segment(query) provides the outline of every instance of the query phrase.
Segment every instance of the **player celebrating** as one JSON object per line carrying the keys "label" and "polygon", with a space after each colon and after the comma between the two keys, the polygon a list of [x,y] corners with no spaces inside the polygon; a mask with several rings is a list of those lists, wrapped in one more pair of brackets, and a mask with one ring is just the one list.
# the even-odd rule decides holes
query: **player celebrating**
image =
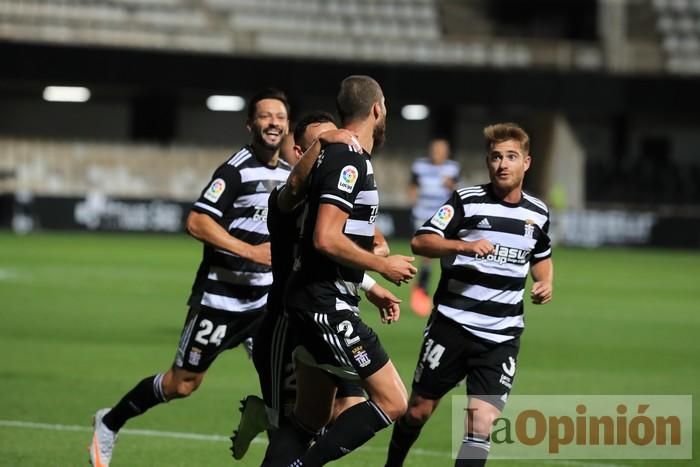
{"label": "player celebrating", "polygon": [[187,397],[199,387],[209,367],[221,352],[239,345],[254,334],[267,301],[267,292],[272,281],[270,251],[266,221],[268,197],[272,189],[286,180],[290,172],[289,164],[279,159],[279,147],[288,129],[289,106],[285,95],[280,90],[268,89],[253,97],[249,103],[247,127],[251,134],[251,143],[241,149],[215,171],[211,181],[194,204],[187,220],[187,231],[204,244],[203,255],[188,302],[189,310],[174,362],[169,370],[143,379],[111,409],[101,409],[95,414],[93,439],[89,448],[90,460],[94,467],[108,467],[117,434],[126,421],[142,414],[153,406],[175,399]]}
{"label": "player celebrating", "polygon": [[[280,430],[281,442],[302,445],[313,437],[330,419],[336,390],[335,377],[360,379],[370,399],[344,411],[329,430],[305,453],[291,463],[295,466],[319,466],[338,458],[360,446],[402,414],[406,408],[405,389],[397,372],[373,331],[359,319],[358,290],[365,269],[375,270],[396,284],[410,280],[415,273],[411,258],[397,255],[385,257],[373,255],[374,225],[378,210],[378,197],[370,155],[372,149],[382,144],[385,132],[386,109],[381,88],[375,80],[366,76],[350,76],[343,81],[336,101],[343,127],[355,134],[364,151],[358,152],[346,145],[328,145],[313,172],[305,209],[300,248],[286,297],[291,332],[298,334],[301,344],[295,351],[297,383],[297,400],[293,414],[294,430]],[[318,407],[314,412],[304,408],[312,406]]]}
{"label": "player celebrating", "polygon": [[[291,273],[297,235],[289,234],[296,231],[304,206],[295,200],[302,200],[307,177],[318,157],[323,143],[339,142],[352,145],[358,152],[362,149],[349,131],[337,129],[332,116],[326,112],[313,112],[301,118],[294,131],[294,154],[289,162],[296,166],[290,175],[289,182],[273,190],[269,198],[268,227],[271,242],[273,282],[268,298],[267,312],[256,336],[253,358],[259,375],[264,402],[254,396],[248,396],[244,402],[239,428],[232,438],[232,450],[235,459],[242,458],[256,434],[267,428],[271,442],[262,465],[274,465],[288,453],[275,451],[277,431],[280,423],[286,423],[286,417],[293,407],[296,395],[292,351],[297,345],[296,335],[287,332],[288,320],[283,310],[282,296],[288,277]],[[362,285],[369,300],[380,308],[383,320],[392,322],[398,319],[400,300],[366,275]],[[356,382],[339,380],[333,412],[333,420],[345,409],[365,400],[363,388]],[[375,248],[375,254],[387,248],[382,236]]]}
{"label": "player celebrating", "polygon": [[493,423],[502,411],[514,381],[520,336],[523,330],[523,296],[528,270],[534,278],[531,294],[532,303],[543,304],[551,301],[553,274],[550,240],[548,236],[549,216],[545,203],[522,191],[523,178],[530,165],[529,135],[517,125],[505,122],[484,128],[487,152],[486,161],[490,177],[490,184],[460,189],[418,230],[411,243],[414,253],[442,260],[442,275],[434,299],[435,307],[427,327],[416,370],[408,410],[394,425],[386,467],[401,466],[411,446],[443,396],[467,376],[468,418],[465,423],[466,431],[455,466],[466,467],[481,467],[485,465],[490,446],[489,438]]}
{"label": "player celebrating", "polygon": [[[420,158],[413,162],[411,173],[411,181],[409,187],[409,198],[413,205],[412,213],[415,229],[419,228],[448,198],[457,185],[460,174],[460,168],[457,162],[449,159],[450,151],[450,145],[446,139],[438,138],[432,140],[429,146],[429,158]],[[431,302],[428,292],[430,281],[432,260],[423,256],[418,276],[417,283],[413,286],[411,294],[411,309],[420,316],[427,316],[431,310]]]}

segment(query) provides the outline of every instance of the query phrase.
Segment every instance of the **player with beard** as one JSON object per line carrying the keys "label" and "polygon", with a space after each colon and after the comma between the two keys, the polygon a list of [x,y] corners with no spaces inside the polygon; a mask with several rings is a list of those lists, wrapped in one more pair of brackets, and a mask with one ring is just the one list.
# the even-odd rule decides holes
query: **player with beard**
{"label": "player with beard", "polygon": [[[288,320],[282,301],[284,289],[294,263],[294,249],[298,239],[299,220],[303,212],[303,200],[308,176],[323,147],[331,143],[343,143],[354,146],[356,152],[363,149],[348,130],[338,130],[333,118],[328,112],[316,111],[301,117],[295,128],[288,161],[294,167],[287,183],[274,189],[269,197],[268,226],[271,241],[273,284],[269,292],[267,311],[256,336],[253,358],[259,376],[263,399],[250,394],[242,403],[240,424],[232,439],[232,451],[234,458],[241,459],[245,454],[253,438],[263,430],[267,430],[272,447],[280,424],[288,423],[286,418],[293,408],[296,395],[296,389],[292,352],[297,345],[296,335],[287,332]],[[390,323],[398,321],[400,300],[366,274],[361,287],[365,291],[367,299],[378,308],[383,322]],[[364,390],[358,382],[339,380],[331,423],[346,409],[365,400]],[[387,256],[389,247],[380,232],[376,230],[374,253]],[[287,453],[268,448],[262,466],[273,465]]]}
{"label": "player with beard", "polygon": [[[290,321],[290,333],[297,335],[300,342],[294,353],[297,379],[297,399],[288,432],[281,428],[280,440],[288,445],[289,454],[300,453],[282,465],[317,467],[337,459],[359,447],[401,415],[406,409],[406,390],[396,370],[374,332],[360,319],[358,306],[360,285],[366,269],[376,271],[395,284],[409,281],[417,271],[411,263],[413,258],[397,255],[384,257],[373,254],[375,223],[378,212],[378,195],[370,153],[382,144],[385,133],[386,111],[384,96],[379,84],[369,76],[351,76],[342,81],[337,98],[337,106],[343,127],[355,135],[364,150],[358,151],[347,145],[335,144],[327,146],[321,155],[312,174],[303,216],[301,240],[285,301]],[[338,378],[360,381],[370,399],[350,407],[341,414],[330,429],[307,450],[308,443],[331,418]]]}
{"label": "player with beard", "polygon": [[173,364],[167,371],[143,379],[111,409],[101,409],[95,414],[93,439],[89,448],[90,460],[94,467],[109,466],[118,432],[127,420],[142,414],[154,406],[175,399],[187,397],[200,386],[209,367],[221,352],[235,347],[252,337],[262,317],[272,279],[270,247],[266,222],[268,198],[272,189],[284,182],[290,173],[290,166],[279,158],[280,146],[289,126],[289,106],[285,94],[275,89],[267,89],[252,98],[248,107],[247,127],[251,134],[251,141],[216,169],[209,183],[193,206],[187,220],[187,232],[203,244],[203,255],[188,302],[189,309]]}

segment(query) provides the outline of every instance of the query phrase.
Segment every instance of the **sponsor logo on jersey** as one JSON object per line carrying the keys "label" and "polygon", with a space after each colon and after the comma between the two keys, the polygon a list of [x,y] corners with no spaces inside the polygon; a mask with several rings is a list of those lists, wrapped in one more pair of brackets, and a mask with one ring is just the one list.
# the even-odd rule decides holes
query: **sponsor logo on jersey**
{"label": "sponsor logo on jersey", "polygon": [[350,193],[352,193],[353,190],[358,178],[358,172],[357,168],[351,165],[348,165],[343,168],[340,174],[338,185],[338,189]]}
{"label": "sponsor logo on jersey", "polygon": [[204,194],[204,198],[214,203],[218,202],[221,195],[225,190],[226,185],[224,180],[220,178],[216,178],[211,184]]}
{"label": "sponsor logo on jersey", "polygon": [[501,264],[511,263],[509,264],[523,265],[529,263],[530,251],[512,247],[508,247],[496,244],[492,253],[485,255],[475,255],[475,260],[492,261]]}
{"label": "sponsor logo on jersey", "polygon": [[534,230],[534,221],[529,219],[525,221],[524,230],[524,237],[527,238],[531,239],[533,238]]}
{"label": "sponsor logo on jersey", "polygon": [[430,223],[444,231],[447,226],[454,216],[454,208],[449,205],[443,205],[434,215],[431,219]]}
{"label": "sponsor logo on jersey", "polygon": [[477,228],[484,229],[491,229],[492,227],[487,218],[483,218],[477,225]]}

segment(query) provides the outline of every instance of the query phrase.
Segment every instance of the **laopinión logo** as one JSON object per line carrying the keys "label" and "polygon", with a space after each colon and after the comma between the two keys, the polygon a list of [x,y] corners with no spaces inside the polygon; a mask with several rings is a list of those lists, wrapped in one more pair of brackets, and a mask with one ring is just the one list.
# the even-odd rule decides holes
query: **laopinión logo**
{"label": "laopini\u00f3n logo", "polygon": [[[692,459],[692,395],[637,395],[621,396],[599,395],[555,395],[525,396],[511,395],[502,415],[495,420],[490,439],[491,443],[490,458],[504,459]],[[468,407],[466,396],[452,396],[453,447],[457,449],[465,433],[465,426],[477,413]]]}

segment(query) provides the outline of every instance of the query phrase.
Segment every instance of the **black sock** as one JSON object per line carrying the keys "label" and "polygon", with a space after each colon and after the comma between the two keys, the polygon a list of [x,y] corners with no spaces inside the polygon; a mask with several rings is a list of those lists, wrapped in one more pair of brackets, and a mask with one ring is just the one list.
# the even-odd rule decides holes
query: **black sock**
{"label": "black sock", "polygon": [[411,447],[420,435],[423,425],[412,426],[407,423],[403,416],[395,422],[388,451],[386,467],[401,467]]}
{"label": "black sock", "polygon": [[431,271],[431,267],[428,263],[428,265],[422,265],[420,271],[419,270],[418,286],[427,292],[430,278]]}
{"label": "black sock", "polygon": [[488,437],[484,439],[483,436],[468,434],[463,439],[455,464],[455,467],[484,467],[489,453],[490,445],[490,441]]}
{"label": "black sock", "polygon": [[306,467],[319,467],[339,458],[363,445],[379,431],[389,426],[392,422],[386,414],[375,404],[371,401],[366,401],[349,408],[338,417],[331,429],[312,446],[294,465],[302,465]]}
{"label": "black sock", "polygon": [[152,407],[161,403],[168,402],[162,388],[162,382],[163,374],[158,374],[146,378],[141,381],[118,402],[103,418],[103,423],[111,430],[115,432],[122,428],[126,421],[143,413]]}
{"label": "black sock", "polygon": [[269,442],[261,467],[282,467],[286,466],[295,459],[302,456],[308,448],[312,439],[319,434],[305,427],[292,415],[288,417],[280,417],[280,427],[268,431]]}

